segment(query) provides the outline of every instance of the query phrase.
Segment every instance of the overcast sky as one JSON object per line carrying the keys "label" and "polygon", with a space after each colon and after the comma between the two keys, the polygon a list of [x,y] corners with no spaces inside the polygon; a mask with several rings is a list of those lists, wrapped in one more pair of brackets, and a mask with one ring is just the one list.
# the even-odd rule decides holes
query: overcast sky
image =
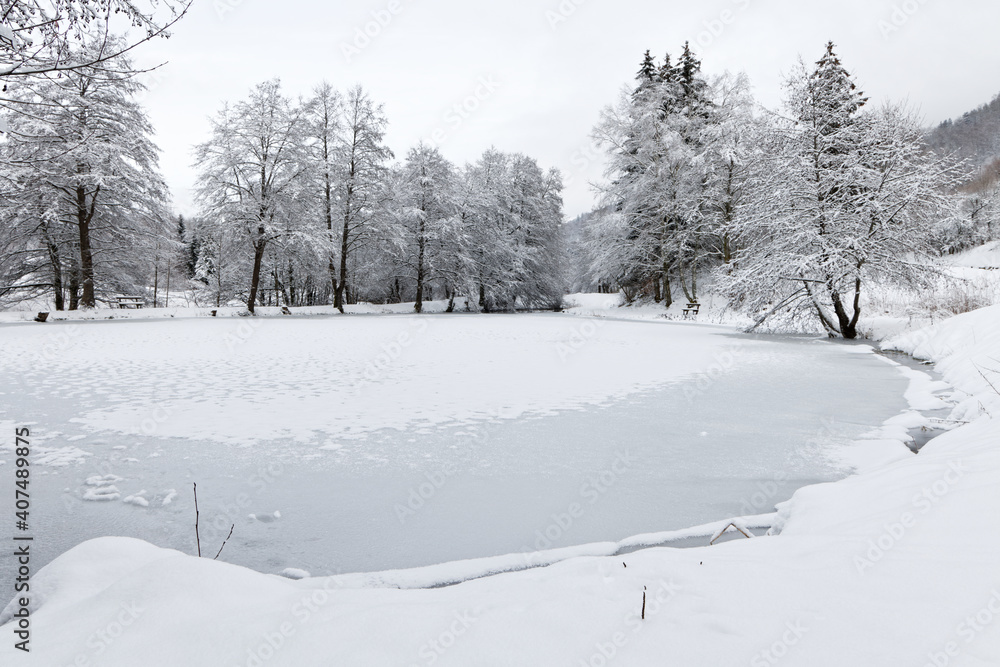
{"label": "overcast sky", "polygon": [[809,2],[789,0],[716,0],[702,3],[662,0],[508,0],[493,3],[452,0],[366,0],[347,3],[306,0],[195,0],[190,14],[175,28],[173,38],[143,46],[137,57],[141,65],[169,61],[151,80],[147,103],[163,154],[161,164],[179,212],[196,213],[190,192],[196,178],[191,147],[207,138],[208,118],[227,100],[240,100],[258,82],[280,76],[287,94],[306,95],[323,79],[341,90],[360,82],[384,105],[390,125],[386,141],[400,159],[416,142],[436,137],[444,155],[457,164],[473,161],[489,146],[533,155],[543,167],[559,167],[568,183],[563,196],[568,217],[590,210],[595,199],[589,183],[601,178],[602,167],[588,139],[602,107],[614,101],[622,85],[631,81],[645,50],[675,55],[689,39],[708,74],[743,70],[751,77],[758,100],[772,107],[780,103],[782,79],[800,55],[809,63],[821,57],[826,40],[834,40],[843,61],[873,101],[907,100],[933,125],[991,100],[1000,90],[1000,51],[995,44],[1000,2],[964,0],[861,0]]}

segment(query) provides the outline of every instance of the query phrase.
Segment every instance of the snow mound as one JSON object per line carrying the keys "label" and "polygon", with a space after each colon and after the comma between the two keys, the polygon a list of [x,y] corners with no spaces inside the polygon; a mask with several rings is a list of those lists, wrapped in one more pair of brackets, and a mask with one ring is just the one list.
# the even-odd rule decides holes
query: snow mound
{"label": "snow mound", "polygon": [[123,499],[123,503],[144,507],[148,507],[150,503],[148,499],[142,496],[146,493],[145,489],[135,494],[127,496]]}
{"label": "snow mound", "polygon": [[97,487],[112,485],[124,480],[122,477],[112,474],[107,474],[102,476],[98,475],[88,477],[85,481],[85,485]]}
{"label": "snow mound", "polygon": [[86,501],[113,501],[118,499],[122,496],[120,490],[114,485],[103,486],[88,488],[83,492],[82,499]]}
{"label": "snow mound", "polygon": [[280,574],[280,576],[294,580],[299,580],[311,577],[310,573],[304,570],[295,568],[285,568]]}

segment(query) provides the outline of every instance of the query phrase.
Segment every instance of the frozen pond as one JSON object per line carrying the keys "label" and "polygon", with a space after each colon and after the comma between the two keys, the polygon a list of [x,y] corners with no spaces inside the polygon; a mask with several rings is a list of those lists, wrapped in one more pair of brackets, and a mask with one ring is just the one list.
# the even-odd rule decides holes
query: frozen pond
{"label": "frozen pond", "polygon": [[[84,539],[123,534],[189,552],[194,552],[192,481],[199,485],[203,550],[213,556],[233,523],[236,529],[221,558],[269,573],[293,566],[318,574],[381,570],[624,538],[635,534],[676,529],[737,515],[768,512],[800,486],[845,476],[836,454],[843,445],[905,408],[906,380],[896,369],[856,347],[809,338],[736,336],[718,327],[632,322],[600,322],[555,315],[420,317],[318,318],[264,321],[247,337],[231,321],[102,322],[46,328],[0,328],[4,354],[0,378],[0,422],[10,433],[14,424],[32,423],[38,455],[32,470],[32,515],[37,567]],[[13,489],[12,453],[0,449],[2,488]],[[119,496],[101,502],[85,498],[117,491]],[[4,553],[0,568],[9,573],[13,561]],[[5,511],[14,493],[2,492]]]}

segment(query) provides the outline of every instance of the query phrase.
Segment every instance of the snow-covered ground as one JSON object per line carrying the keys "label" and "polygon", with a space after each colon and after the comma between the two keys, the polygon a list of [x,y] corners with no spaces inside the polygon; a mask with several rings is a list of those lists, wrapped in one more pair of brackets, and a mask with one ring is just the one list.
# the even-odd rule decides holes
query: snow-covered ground
{"label": "snow-covered ground", "polygon": [[1000,577],[996,562],[1000,508],[1000,431],[990,413],[996,399],[978,372],[1000,358],[999,307],[957,317],[928,332],[897,340],[892,346],[940,360],[946,377],[969,396],[956,416],[970,422],[931,441],[920,454],[877,467],[843,481],[804,488],[781,508],[781,534],[690,549],[650,548],[622,556],[575,558],[544,568],[493,576],[443,588],[407,590],[403,574],[390,583],[374,577],[284,579],[118,537],[88,542],[58,559],[35,578],[32,661],[15,651],[10,640],[0,646],[3,664],[84,664],[143,665],[434,665],[662,665],[664,660],[687,665],[996,665],[1000,659]]}
{"label": "snow-covered ground", "polygon": [[[855,424],[864,437],[849,447],[805,444],[806,456],[848,463],[861,473],[846,479],[803,487],[771,515],[769,482],[788,481],[772,471],[762,479],[763,506],[746,489],[745,516],[693,528],[585,544],[554,540],[553,549],[432,565],[416,569],[311,577],[302,568],[277,566],[268,574],[126,538],[101,538],[79,545],[48,565],[32,579],[30,657],[15,649],[18,599],[0,615],[0,665],[578,665],[845,665],[1000,665],[1000,427],[1000,306],[975,310],[920,330],[920,324],[948,317],[940,305],[906,315],[897,307],[913,295],[885,293],[866,330],[873,336],[901,333],[883,347],[932,360],[955,391],[942,400],[944,384],[906,366],[896,366],[909,380],[908,409],[874,430]],[[98,458],[123,466],[170,455],[169,443],[190,443],[265,463],[289,455],[320,472],[323,463],[380,465],[397,456],[439,492],[435,479],[451,479],[450,452],[427,447],[444,432],[479,438],[484,425],[551,423],[560,432],[576,410],[594,411],[632,403],[650,412],[675,389],[715,396],[726,375],[748,394],[766,393],[752,375],[740,376],[747,359],[797,364],[803,378],[817,369],[755,339],[740,338],[740,363],[733,364],[732,329],[690,322],[662,324],[617,321],[678,319],[653,305],[618,307],[615,296],[573,295],[567,316],[531,316],[532,327],[513,317],[453,316],[445,327],[428,317],[350,317],[244,319],[189,310],[130,312],[127,317],[197,319],[187,322],[56,322],[52,328],[7,315],[1,362],[6,395],[0,427],[13,428],[11,408],[35,402],[47,407],[31,418],[43,429],[34,472],[56,480],[66,470],[86,470]],[[186,512],[186,488],[143,486],[103,464],[66,493],[90,506]],[[956,259],[954,273],[976,283],[981,299],[995,299],[996,275],[984,256]],[[287,508],[247,507],[247,521],[268,531],[288,520]],[[913,456],[901,445],[911,428],[949,428]],[[572,504],[556,508],[543,530],[582,526],[586,519]],[[839,348],[839,363],[896,364],[859,346]],[[361,448],[394,431],[416,451]],[[738,323],[731,314],[708,303],[699,320]],[[730,528],[716,545],[672,549],[654,545],[703,542]],[[617,517],[645,511],[625,504],[610,512]],[[540,450],[523,450],[518,461],[527,467]],[[403,305],[361,311],[405,313]],[[840,421],[850,422],[858,412],[845,408]],[[444,539],[457,539],[444,522],[440,535]],[[854,402],[874,403],[859,390]],[[261,533],[242,545],[264,544]],[[421,452],[442,465],[427,467]],[[39,346],[38,326],[48,327]]]}
{"label": "snow-covered ground", "polygon": [[[412,572],[307,578],[294,571],[282,578],[118,537],[87,542],[54,561],[33,579],[32,650],[28,660],[7,641],[0,645],[1,664],[202,665],[495,665],[661,665],[664,660],[689,665],[993,665],[1000,662],[1000,571],[996,564],[1000,507],[1000,433],[994,417],[1000,410],[994,388],[1000,378],[1000,307],[966,314],[891,342],[891,347],[939,361],[946,380],[959,389],[953,421],[963,424],[931,441],[917,456],[893,456],[869,463],[861,474],[841,481],[804,487],[779,508],[778,534],[696,548],[647,548],[618,555],[570,558],[546,567],[476,579],[440,589],[421,586],[483,574],[483,564],[456,563]],[[720,348],[704,345],[703,327],[690,325],[692,354],[709,367]],[[908,397],[914,407],[936,407],[929,391],[941,388],[917,375]],[[85,413],[104,388],[97,363],[90,366],[92,395],[71,397]],[[104,371],[139,399],[144,398],[140,373]],[[558,344],[572,342],[574,321],[552,317],[553,326],[570,327],[563,335],[544,337],[558,360]],[[129,420],[105,409],[107,430],[128,433]],[[913,414],[883,429],[886,440],[920,421]],[[580,374],[573,401],[603,400],[585,388],[586,374]],[[324,446],[305,428],[294,434],[307,446]],[[198,422],[198,433],[207,438],[219,436],[208,419]],[[165,395],[183,401],[183,384],[174,384]],[[13,604],[7,610],[5,633],[16,628]],[[262,347],[293,342],[262,334]],[[592,369],[609,346],[591,346],[602,351],[582,365]],[[203,337],[190,343],[205,348],[220,341]],[[547,403],[514,412],[564,408]],[[265,398],[261,409],[282,409]],[[481,413],[470,398],[468,416]],[[246,351],[233,360],[261,358]],[[644,383],[642,368],[628,367]],[[85,428],[98,429],[98,422],[84,420]],[[85,448],[85,438],[66,448]],[[109,346],[128,344],[112,336]],[[198,391],[213,391],[203,380]]]}

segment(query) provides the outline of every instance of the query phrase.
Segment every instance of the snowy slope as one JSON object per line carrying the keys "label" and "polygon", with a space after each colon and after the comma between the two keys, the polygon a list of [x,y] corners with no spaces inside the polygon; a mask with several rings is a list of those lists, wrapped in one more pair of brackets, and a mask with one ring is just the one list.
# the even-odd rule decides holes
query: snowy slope
{"label": "snowy slope", "polygon": [[0,664],[7,665],[445,665],[799,665],[810,667],[857,665],[960,665],[983,667],[1000,663],[1000,428],[990,413],[996,398],[976,370],[1000,360],[1000,309],[989,308],[964,315],[890,344],[938,361],[947,378],[970,397],[955,416],[970,422],[933,440],[916,456],[878,466],[844,481],[803,488],[781,509],[784,530],[778,535],[691,549],[650,548],[624,556],[576,558],[543,568],[479,579],[449,587],[420,590],[395,588],[406,581],[325,578],[294,581],[153,547],[130,539],[107,538],[86,543],[59,558],[36,576],[31,660],[14,650],[9,639],[0,644]]}

